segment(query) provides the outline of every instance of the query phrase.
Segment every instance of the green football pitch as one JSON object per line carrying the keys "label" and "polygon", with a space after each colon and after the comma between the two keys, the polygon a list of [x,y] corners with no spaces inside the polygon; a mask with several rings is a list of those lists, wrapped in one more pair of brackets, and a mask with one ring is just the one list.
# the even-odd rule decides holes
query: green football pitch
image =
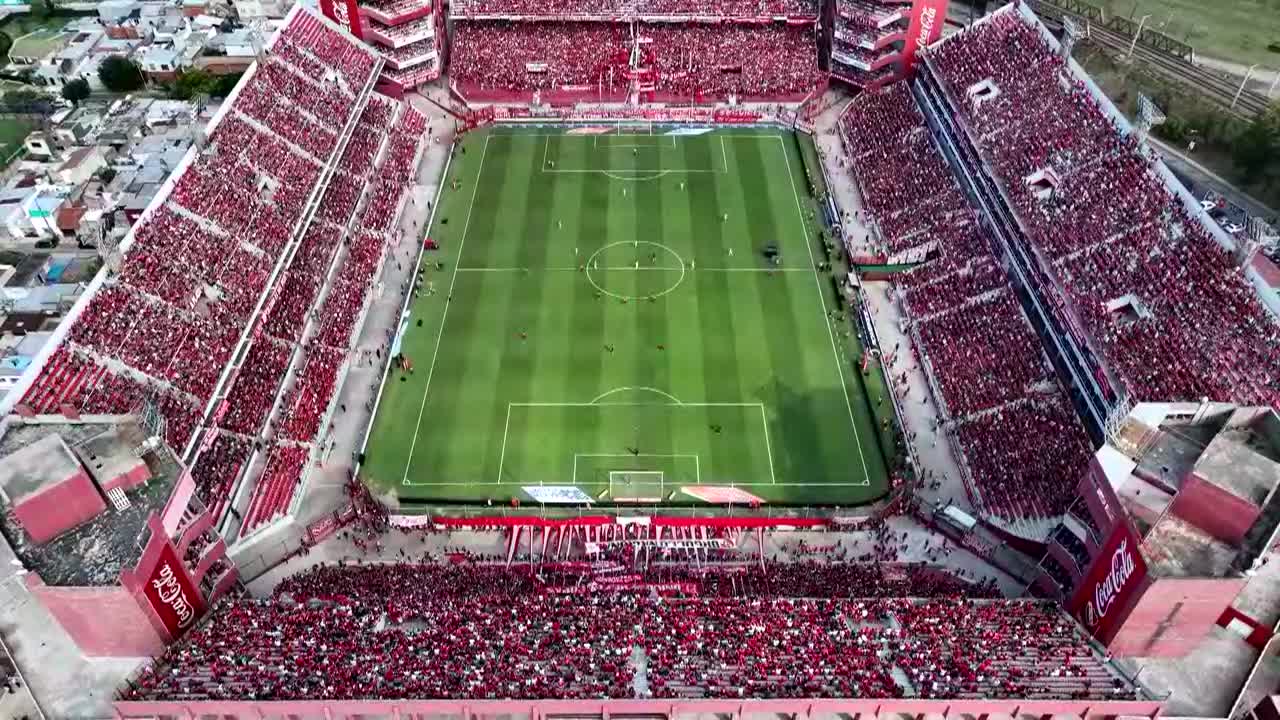
{"label": "green football pitch", "polygon": [[832,279],[814,268],[822,256],[797,141],[790,134],[740,131],[685,135],[620,128],[604,136],[501,128],[467,135],[454,157],[429,234],[442,248],[425,254],[422,290],[410,305],[400,349],[413,368],[388,373],[370,434],[361,475],[379,491],[394,491],[402,501],[528,503],[539,490],[582,491],[597,504],[646,500],[699,505],[683,487],[739,488],[773,504],[858,504],[876,499],[886,492],[886,471],[847,319],[832,318],[838,302]]}

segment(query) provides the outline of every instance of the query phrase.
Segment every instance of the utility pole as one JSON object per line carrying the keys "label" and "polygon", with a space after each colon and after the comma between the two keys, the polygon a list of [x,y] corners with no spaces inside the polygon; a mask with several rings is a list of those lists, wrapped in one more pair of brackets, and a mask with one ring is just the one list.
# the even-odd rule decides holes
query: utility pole
{"label": "utility pole", "polygon": [[1230,109],[1234,109],[1236,105],[1248,82],[1259,65],[1255,63],[1254,65],[1250,66],[1235,95],[1231,104]]}
{"label": "utility pole", "polygon": [[1144,24],[1151,16],[1149,13],[1140,19],[1137,30],[1134,35],[1129,49],[1125,59],[1131,58],[1141,34]]}

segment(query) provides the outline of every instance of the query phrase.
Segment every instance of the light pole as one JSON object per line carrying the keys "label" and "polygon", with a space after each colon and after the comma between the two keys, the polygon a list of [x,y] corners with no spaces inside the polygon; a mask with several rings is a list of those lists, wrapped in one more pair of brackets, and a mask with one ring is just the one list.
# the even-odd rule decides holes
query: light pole
{"label": "light pole", "polygon": [[1233,98],[1230,108],[1233,109],[1236,105],[1240,96],[1244,90],[1247,83],[1259,65],[1255,64],[1250,67]]}
{"label": "light pole", "polygon": [[1145,23],[1151,16],[1149,13],[1141,18],[1136,32],[1135,33],[1126,57],[1126,59],[1131,58]]}

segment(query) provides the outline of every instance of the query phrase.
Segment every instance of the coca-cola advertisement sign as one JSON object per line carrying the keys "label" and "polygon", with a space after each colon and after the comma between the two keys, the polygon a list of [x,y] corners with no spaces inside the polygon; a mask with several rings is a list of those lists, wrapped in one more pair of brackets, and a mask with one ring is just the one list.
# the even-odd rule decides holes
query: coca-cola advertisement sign
{"label": "coca-cola advertisement sign", "polygon": [[167,629],[172,639],[176,639],[192,626],[201,614],[202,604],[188,576],[182,567],[173,546],[166,541],[160,555],[159,560],[153,569],[143,589],[148,601]]}
{"label": "coca-cola advertisement sign", "polygon": [[1127,522],[1122,522],[1114,528],[1110,537],[1094,560],[1071,602],[1069,610],[1092,633],[1102,642],[1108,642],[1114,635],[1128,601],[1146,577],[1146,565],[1137,547],[1137,539]]}
{"label": "coca-cola advertisement sign", "polygon": [[320,0],[319,6],[323,14],[356,37],[362,39],[364,38],[362,20],[356,0]]}
{"label": "coca-cola advertisement sign", "polygon": [[904,71],[909,71],[914,65],[916,53],[922,48],[940,39],[947,15],[948,0],[913,0],[910,23],[904,49],[902,54]]}

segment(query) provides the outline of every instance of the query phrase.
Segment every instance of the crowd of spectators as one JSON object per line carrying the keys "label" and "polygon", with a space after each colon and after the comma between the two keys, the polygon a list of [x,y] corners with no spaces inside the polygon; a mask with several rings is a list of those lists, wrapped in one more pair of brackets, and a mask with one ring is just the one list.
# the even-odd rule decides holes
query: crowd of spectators
{"label": "crowd of spectators", "polygon": [[549,89],[567,85],[596,87],[598,81],[611,82],[621,88],[627,87],[627,80],[616,72],[612,78],[607,71],[613,55],[624,49],[624,36],[621,26],[590,22],[541,22],[536,24],[501,21],[470,21],[457,23],[451,43],[450,75],[459,82],[474,85],[484,89],[525,90]]}
{"label": "crowd of spectators", "polygon": [[594,577],[591,571],[516,568],[468,563],[440,565],[321,566],[284,580],[269,599],[228,599],[123,690],[125,699],[243,699],[256,700],[432,697],[471,699],[878,697],[1076,699],[1133,699],[1136,689],[1109,670],[1071,621],[1053,603],[967,599],[952,595],[903,597],[858,585],[864,574],[858,566],[832,566],[825,571],[833,596],[810,584],[815,596],[722,593],[733,584],[725,574],[766,574],[779,568],[690,571],[674,583],[647,573]]}
{"label": "crowd of spectators", "polygon": [[313,345],[308,348],[305,362],[293,385],[285,396],[283,412],[279,423],[278,436],[307,443],[316,439],[336,388],[337,375],[346,355],[345,350],[318,345]]}
{"label": "crowd of spectators", "polygon": [[201,450],[199,461],[192,466],[192,476],[200,497],[204,499],[211,515],[215,520],[221,518],[231,498],[230,495],[235,481],[243,470],[251,455],[253,449],[252,444],[248,439],[231,434],[219,433],[210,445]]}
{"label": "crowd of spectators", "polygon": [[452,45],[451,74],[460,82],[489,90],[523,91],[577,88],[587,91],[625,92],[633,75],[651,82],[652,89],[664,97],[777,97],[808,93],[819,81],[814,30],[811,25],[714,23],[638,23],[633,29],[643,48],[639,67],[631,67],[632,29],[629,25],[589,22],[518,22],[482,20],[458,23]]}
{"label": "crowd of spectators", "polygon": [[227,411],[220,420],[219,426],[230,431],[254,436],[261,430],[272,407],[275,396],[289,366],[293,348],[268,336],[261,336],[254,341],[236,375],[227,398]]}
{"label": "crowd of spectators", "polygon": [[819,82],[814,27],[808,25],[770,24],[675,24],[655,23],[641,26],[638,33],[650,43],[657,91],[686,97],[703,96],[726,97],[730,95],[763,98],[804,94],[814,89]]}
{"label": "crowd of spectators", "polygon": [[[1062,299],[1049,304],[1077,316],[1089,342],[1136,399],[1166,401],[1207,399],[1262,405],[1280,404],[1280,327],[1264,308],[1226,249],[1212,236],[1203,213],[1175,195],[1157,171],[1155,158],[1093,95],[1084,81],[1068,68],[1044,36],[1016,13],[1003,13],[946,41],[933,54],[932,62],[958,109],[959,119],[1002,184],[1050,279],[1039,292]],[[991,90],[980,100],[971,99],[969,90],[987,81]],[[1037,173],[1047,178],[1043,184],[1028,184],[1024,179]],[[1118,312],[1107,308],[1127,297],[1129,306]]]}
{"label": "crowd of spectators", "polygon": [[316,342],[330,347],[347,348],[353,340],[352,332],[362,318],[365,301],[371,288],[375,272],[381,260],[386,244],[385,236],[364,232],[354,238],[348,245],[348,255],[330,289],[320,310],[320,323]]}
{"label": "crowd of spectators", "polygon": [[816,17],[818,10],[816,3],[811,0],[719,0],[709,3],[692,0],[571,0],[556,3],[553,9],[536,0],[465,0],[452,10],[453,17],[514,15],[521,16],[592,16],[612,18],[653,16],[741,17]]}
{"label": "crowd of spectators", "polygon": [[1053,373],[985,234],[936,149],[907,88],[898,85],[860,95],[841,119],[840,131],[870,219],[879,225],[886,254],[912,251],[928,262],[895,278],[894,287],[917,342],[911,357],[931,373],[941,407],[986,512],[1008,519],[1053,517],[1063,511],[1092,451],[1087,438],[1055,380]]}

